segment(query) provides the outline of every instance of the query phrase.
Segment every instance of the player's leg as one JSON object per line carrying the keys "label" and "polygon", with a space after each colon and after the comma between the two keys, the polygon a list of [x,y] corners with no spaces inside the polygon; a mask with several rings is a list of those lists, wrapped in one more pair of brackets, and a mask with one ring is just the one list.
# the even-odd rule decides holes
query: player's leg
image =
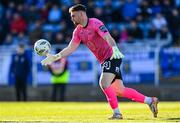
{"label": "player's leg", "polygon": [[27,101],[27,89],[26,80],[21,80],[22,82],[22,93],[23,101]]}
{"label": "player's leg", "polygon": [[53,101],[57,101],[57,85],[56,84],[52,84],[52,95],[51,100]]}
{"label": "player's leg", "polygon": [[60,101],[65,101],[65,96],[66,88],[66,84],[60,84]]}
{"label": "player's leg", "polygon": [[113,111],[113,117],[110,119],[122,119],[122,116],[119,110],[118,106],[118,102],[117,97],[115,92],[111,86],[111,82],[112,82],[115,76],[113,73],[104,73],[104,71],[101,75],[99,83],[100,86],[106,96],[107,100],[109,103]]}
{"label": "player's leg", "polygon": [[134,89],[125,87],[123,84],[123,81],[119,79],[115,79],[115,80],[112,84],[111,86],[115,91],[118,96],[127,98],[137,102],[144,103],[148,104],[155,118],[156,117],[157,117],[158,110],[157,106],[158,102],[158,99],[155,97],[149,97],[144,95],[140,93]]}
{"label": "player's leg", "polygon": [[21,95],[20,90],[21,89],[20,86],[19,80],[16,76],[15,81],[15,85],[16,97],[16,101],[20,101],[21,100],[20,95],[21,97],[20,93]]}

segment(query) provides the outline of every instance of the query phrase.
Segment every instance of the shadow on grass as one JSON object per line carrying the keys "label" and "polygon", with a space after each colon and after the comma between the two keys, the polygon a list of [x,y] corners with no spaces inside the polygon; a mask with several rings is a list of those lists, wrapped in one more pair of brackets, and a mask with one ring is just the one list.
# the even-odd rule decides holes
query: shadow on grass
{"label": "shadow on grass", "polygon": [[171,120],[180,121],[180,117],[176,118],[168,118],[165,120]]}
{"label": "shadow on grass", "polygon": [[123,118],[126,120],[135,120],[137,119],[129,118]]}

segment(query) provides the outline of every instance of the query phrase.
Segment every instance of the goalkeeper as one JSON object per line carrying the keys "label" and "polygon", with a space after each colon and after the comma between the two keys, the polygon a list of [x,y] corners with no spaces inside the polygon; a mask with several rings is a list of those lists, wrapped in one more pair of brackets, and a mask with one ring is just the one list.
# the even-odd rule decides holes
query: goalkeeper
{"label": "goalkeeper", "polygon": [[147,104],[152,112],[154,117],[157,117],[158,109],[157,110],[158,99],[155,97],[149,97],[142,94],[131,88],[128,88],[123,85],[122,76],[121,77],[120,67],[122,60],[124,56],[119,50],[114,40],[111,36],[110,34],[103,23],[99,20],[95,18],[88,18],[86,12],[86,8],[84,5],[78,4],[73,6],[69,9],[69,10],[71,17],[71,19],[76,26],[71,41],[67,47],[57,54],[53,55],[51,54],[47,54],[47,57],[42,61],[42,65],[48,65],[57,60],[67,56],[77,49],[80,44],[80,42],[83,42],[93,53],[101,64],[102,68],[102,73],[99,82],[99,84],[102,90],[106,96],[107,100],[109,103],[113,112],[112,118],[111,116],[110,119],[121,119],[123,118],[120,110],[118,107],[118,103],[117,96],[128,98],[134,101]]}

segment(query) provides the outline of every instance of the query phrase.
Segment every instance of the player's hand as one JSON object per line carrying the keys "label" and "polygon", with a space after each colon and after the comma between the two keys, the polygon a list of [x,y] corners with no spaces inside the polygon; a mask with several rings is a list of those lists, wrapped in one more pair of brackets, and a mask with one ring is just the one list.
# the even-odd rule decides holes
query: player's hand
{"label": "player's hand", "polygon": [[117,59],[124,58],[124,56],[119,50],[117,46],[113,46],[112,49],[113,49],[113,53],[110,59],[112,60],[113,59]]}
{"label": "player's hand", "polygon": [[41,64],[45,66],[52,64],[53,62],[57,60],[56,56],[51,54],[47,54],[45,59],[41,61]]}

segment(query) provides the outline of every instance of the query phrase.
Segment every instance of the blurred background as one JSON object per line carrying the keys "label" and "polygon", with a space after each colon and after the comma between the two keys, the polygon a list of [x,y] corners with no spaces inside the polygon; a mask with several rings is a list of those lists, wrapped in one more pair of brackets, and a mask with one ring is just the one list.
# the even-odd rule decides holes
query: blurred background
{"label": "blurred background", "polygon": [[[121,69],[125,86],[126,85],[132,87],[149,96],[156,96],[160,98],[160,100],[173,101],[180,100],[180,14],[180,0],[50,0],[0,0],[0,101],[54,101],[53,97],[55,92],[60,98],[56,100],[57,101],[105,101],[105,98],[98,85],[98,81],[101,71],[100,66],[91,52],[82,44],[76,52],[75,52],[67,58],[67,62],[59,74],[54,74],[50,68],[41,66],[40,62],[43,58],[36,55],[33,50],[34,43],[39,39],[47,39],[52,45],[52,53],[56,52],[58,48],[64,48],[70,41],[74,27],[67,9],[75,4],[80,3],[86,5],[88,10],[87,12],[89,17],[95,17],[103,21],[113,37],[116,41],[120,49],[125,55]],[[60,87],[53,86],[59,82],[53,82],[52,77],[60,75],[67,70],[68,72],[67,81],[60,82]]]}

